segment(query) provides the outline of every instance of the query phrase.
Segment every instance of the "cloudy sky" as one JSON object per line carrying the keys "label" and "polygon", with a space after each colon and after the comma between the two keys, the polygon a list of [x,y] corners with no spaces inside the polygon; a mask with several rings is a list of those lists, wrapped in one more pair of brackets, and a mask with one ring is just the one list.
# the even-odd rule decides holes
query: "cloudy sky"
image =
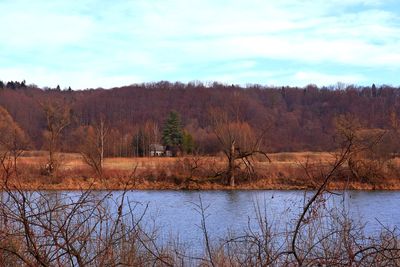
{"label": "cloudy sky", "polygon": [[162,80],[186,82],[196,80],[205,82],[214,81],[239,84],[256,83],[268,85],[304,85],[308,84],[329,85],[341,82],[363,85],[382,84],[400,85],[400,2],[396,0],[236,0],[229,1],[211,0],[131,0],[83,0],[77,1],[63,0],[0,0],[0,80],[26,80],[39,86],[84,88],[100,86],[106,88],[141,82],[150,82]]}

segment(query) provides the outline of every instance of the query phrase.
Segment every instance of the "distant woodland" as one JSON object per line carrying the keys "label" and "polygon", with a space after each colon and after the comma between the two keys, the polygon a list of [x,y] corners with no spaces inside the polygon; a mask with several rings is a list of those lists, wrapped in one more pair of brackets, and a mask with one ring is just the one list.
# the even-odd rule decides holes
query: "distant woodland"
{"label": "distant woodland", "polygon": [[194,82],[188,84],[164,82],[136,84],[118,88],[77,90],[54,88],[41,88],[21,82],[0,82],[0,104],[11,116],[28,137],[31,150],[47,149],[46,131],[49,126],[46,114],[46,106],[63,107],[63,112],[67,112],[69,118],[58,142],[61,150],[65,152],[79,152],[88,126],[101,125],[107,129],[104,150],[105,156],[135,156],[146,155],[146,148],[152,143],[161,143],[165,124],[171,111],[177,112],[185,136],[189,136],[193,146],[186,152],[212,155],[220,151],[220,143],[212,129],[212,118],[214,113],[225,112],[230,119],[246,126],[238,129],[254,132],[264,132],[262,143],[263,150],[269,152],[296,151],[330,151],[335,149],[335,118],[342,115],[351,116],[357,120],[363,128],[372,130],[381,129],[386,130],[385,141],[387,149],[399,152],[399,141],[389,133],[397,126],[400,115],[400,88],[385,86],[356,87],[339,84],[335,86],[319,88],[313,84],[303,88],[285,87],[268,87],[257,85],[249,85],[245,87],[217,83],[205,84]]}

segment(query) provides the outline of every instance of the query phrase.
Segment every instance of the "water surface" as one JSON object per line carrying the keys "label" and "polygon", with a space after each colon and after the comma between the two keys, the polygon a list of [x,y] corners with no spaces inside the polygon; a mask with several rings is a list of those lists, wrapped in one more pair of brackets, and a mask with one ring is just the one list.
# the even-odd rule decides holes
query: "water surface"
{"label": "water surface", "polygon": [[[210,235],[215,240],[226,237],[229,232],[241,232],[250,226],[256,228],[257,220],[255,207],[259,207],[263,214],[265,213],[268,220],[277,229],[293,225],[303,208],[305,201],[312,193],[300,191],[258,190],[237,190],[235,191],[131,191],[126,194],[130,201],[136,201],[144,204],[148,204],[145,220],[147,226],[155,224],[159,227],[160,237],[165,240],[169,240],[171,236],[179,236],[181,242],[184,242],[190,246],[195,246],[202,242],[202,233],[199,227],[201,217],[196,208],[201,197],[204,206],[206,206],[207,226]],[[365,232],[369,235],[378,234],[383,225],[390,228],[400,227],[400,191],[348,191],[340,195],[330,195],[326,204],[330,207],[337,207],[345,210],[354,221],[365,224]],[[113,197],[118,197],[122,192],[113,192]]]}

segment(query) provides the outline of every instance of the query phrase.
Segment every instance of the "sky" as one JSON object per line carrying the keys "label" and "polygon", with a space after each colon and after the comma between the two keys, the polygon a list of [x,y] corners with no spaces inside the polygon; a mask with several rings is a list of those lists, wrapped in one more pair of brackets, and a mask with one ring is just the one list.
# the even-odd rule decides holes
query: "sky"
{"label": "sky", "polygon": [[216,81],[228,84],[256,84],[280,86],[302,86],[313,84],[329,86],[339,82],[359,85],[384,84],[400,86],[400,2],[396,0],[184,0],[102,0],[81,0],[77,1],[63,0],[0,0],[0,81],[24,80],[42,87],[70,86],[74,89],[96,88],[100,87],[107,88],[145,82],[155,82],[163,80],[174,82],[201,81],[205,83]]}

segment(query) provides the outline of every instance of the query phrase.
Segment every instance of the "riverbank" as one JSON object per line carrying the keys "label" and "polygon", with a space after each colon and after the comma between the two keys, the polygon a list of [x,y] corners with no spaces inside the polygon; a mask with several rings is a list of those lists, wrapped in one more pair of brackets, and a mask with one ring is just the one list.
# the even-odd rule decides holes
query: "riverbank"
{"label": "riverbank", "polygon": [[[85,190],[89,189],[96,190],[313,190],[317,188],[317,185],[307,184],[284,184],[277,181],[265,181],[263,180],[252,183],[245,183],[239,184],[234,187],[210,182],[182,184],[177,184],[170,182],[150,182],[146,181],[140,184],[134,185],[121,179],[106,179],[100,180],[93,178],[83,180],[74,178],[63,178],[61,182],[43,182],[39,180],[27,183],[12,182],[11,185],[16,185],[19,189],[36,191],[39,190],[59,190],[66,191]],[[382,184],[378,184],[355,182],[351,182],[347,183],[334,181],[329,184],[328,189],[333,190],[360,190],[364,191],[381,190],[400,190],[399,179],[391,179]]]}
{"label": "riverbank", "polygon": [[[27,152],[18,160],[19,172],[18,177],[13,177],[10,181],[21,189],[30,190],[82,190],[90,188],[97,190],[118,190],[127,189],[150,190],[250,190],[260,189],[269,190],[295,190],[316,189],[322,182],[321,171],[328,170],[335,158],[331,153],[323,152],[306,152],[278,153],[270,154],[271,162],[261,158],[255,161],[254,167],[256,175],[250,177],[243,173],[239,173],[235,187],[227,186],[224,179],[215,175],[225,168],[225,162],[223,157],[212,157],[142,158],[109,158],[105,160],[104,171],[101,177],[95,174],[82,160],[79,154],[67,153],[59,154],[59,167],[57,172],[52,176],[43,175],[42,170],[46,162],[46,154],[42,152]],[[395,176],[391,177],[356,180],[343,170],[330,183],[329,188],[339,190],[343,189],[356,190],[400,190],[400,177]],[[400,158],[391,161],[392,166],[399,169],[400,163]]]}

